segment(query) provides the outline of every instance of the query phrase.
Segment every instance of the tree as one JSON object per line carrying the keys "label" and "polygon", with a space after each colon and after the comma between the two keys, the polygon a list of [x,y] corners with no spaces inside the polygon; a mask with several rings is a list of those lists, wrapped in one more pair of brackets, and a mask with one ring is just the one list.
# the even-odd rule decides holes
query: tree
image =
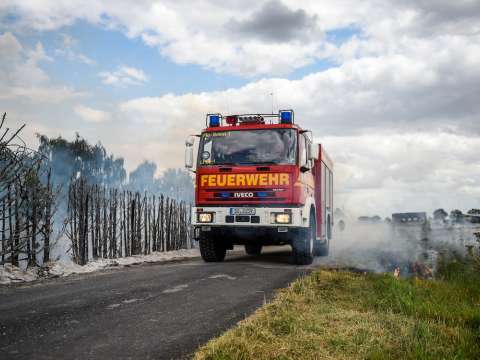
{"label": "tree", "polygon": [[189,172],[182,169],[167,169],[158,180],[159,190],[161,193],[178,200],[182,200],[188,203],[192,203],[194,198],[193,185],[193,179]]}
{"label": "tree", "polygon": [[454,222],[461,222],[463,219],[463,214],[460,210],[456,209],[450,212],[450,219]]}
{"label": "tree", "polygon": [[445,222],[445,220],[448,215],[448,213],[443,209],[442,208],[435,210],[433,213],[434,220]]}
{"label": "tree", "polygon": [[480,223],[480,209],[470,209],[467,213],[469,216],[471,224],[472,223]]}
{"label": "tree", "polygon": [[364,222],[377,223],[381,221],[382,220],[380,216],[376,215],[372,216],[359,216],[357,220],[360,222]]}
{"label": "tree", "polygon": [[53,184],[55,185],[68,183],[73,178],[78,178],[83,177],[90,183],[96,184],[109,187],[119,187],[123,185],[126,179],[126,172],[123,158],[116,158],[112,155],[108,155],[106,150],[101,143],[94,145],[90,144],[77,133],[74,141],[69,141],[61,137],[53,138],[49,138],[44,135],[36,134],[40,142],[38,151],[47,159],[45,166],[51,167],[52,171],[51,175]]}
{"label": "tree", "polygon": [[135,191],[143,192],[156,193],[158,192],[158,185],[155,178],[155,174],[157,170],[157,166],[155,163],[148,161],[144,161],[133,170],[129,175],[129,188]]}

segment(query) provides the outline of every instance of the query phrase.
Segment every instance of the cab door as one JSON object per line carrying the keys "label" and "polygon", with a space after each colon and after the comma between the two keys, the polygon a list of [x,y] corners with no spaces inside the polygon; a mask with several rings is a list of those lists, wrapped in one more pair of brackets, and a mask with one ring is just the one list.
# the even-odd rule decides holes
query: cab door
{"label": "cab door", "polygon": [[302,195],[300,200],[304,204],[309,197],[314,197],[314,186],[313,163],[309,160],[308,151],[307,151],[310,140],[303,134],[299,134],[299,162],[300,172],[299,181],[301,185],[302,189]]}

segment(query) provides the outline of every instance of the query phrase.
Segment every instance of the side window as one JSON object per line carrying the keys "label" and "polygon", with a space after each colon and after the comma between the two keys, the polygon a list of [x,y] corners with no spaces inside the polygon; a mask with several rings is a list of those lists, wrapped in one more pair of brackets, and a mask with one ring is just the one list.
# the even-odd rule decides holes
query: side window
{"label": "side window", "polygon": [[326,170],[326,198],[325,196],[326,202],[326,206],[329,210],[330,208],[330,194],[331,190],[330,183],[330,172],[328,168],[326,167],[325,166]]}
{"label": "side window", "polygon": [[327,180],[326,175],[326,169],[327,169],[324,163],[322,161],[321,170],[321,195],[322,207],[324,208],[326,204],[326,193],[327,195],[326,189],[327,185],[326,180]]}
{"label": "side window", "polygon": [[330,207],[332,210],[333,211],[333,179],[333,175],[332,171],[329,171],[330,183],[330,200],[329,198],[330,203]]}

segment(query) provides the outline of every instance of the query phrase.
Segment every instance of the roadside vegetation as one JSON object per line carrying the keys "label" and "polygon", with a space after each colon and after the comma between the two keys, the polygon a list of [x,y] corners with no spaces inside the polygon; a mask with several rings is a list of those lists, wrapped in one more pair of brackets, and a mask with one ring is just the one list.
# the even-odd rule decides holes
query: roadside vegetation
{"label": "roadside vegetation", "polygon": [[280,291],[274,301],[265,306],[220,337],[212,340],[197,351],[194,359],[401,359],[480,359],[480,267],[473,261],[454,260],[446,264],[440,264],[436,280],[407,279],[397,278],[389,274],[375,274],[330,270],[319,270],[294,282],[289,288]]}

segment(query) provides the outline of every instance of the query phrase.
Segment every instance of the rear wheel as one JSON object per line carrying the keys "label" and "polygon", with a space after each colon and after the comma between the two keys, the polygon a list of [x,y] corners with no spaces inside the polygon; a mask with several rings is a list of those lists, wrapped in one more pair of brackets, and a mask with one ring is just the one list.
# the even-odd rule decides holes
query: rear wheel
{"label": "rear wheel", "polygon": [[312,263],[314,258],[313,249],[314,242],[316,234],[316,225],[315,218],[311,213],[310,218],[310,225],[308,228],[300,230],[298,236],[293,240],[292,245],[292,250],[293,260],[295,264],[300,265],[308,265]]}
{"label": "rear wheel", "polygon": [[315,241],[314,250],[315,256],[328,256],[329,252],[329,245],[332,233],[331,229],[330,216],[330,214],[327,218],[327,224],[326,235],[327,235],[325,240],[322,244],[322,242],[317,240]]}
{"label": "rear wheel", "polygon": [[330,215],[328,215],[327,220],[327,237],[329,241],[332,237],[332,235],[331,220]]}
{"label": "rear wheel", "polygon": [[203,235],[200,239],[199,242],[200,251],[202,259],[207,262],[219,262],[224,260],[226,253],[226,246],[216,239],[210,236]]}
{"label": "rear wheel", "polygon": [[329,252],[329,241],[327,238],[324,243],[323,243],[318,240],[315,241],[314,250],[315,256],[328,256]]}
{"label": "rear wheel", "polygon": [[259,255],[261,252],[262,248],[262,244],[252,243],[254,244],[246,244],[245,246],[245,250],[248,255]]}

